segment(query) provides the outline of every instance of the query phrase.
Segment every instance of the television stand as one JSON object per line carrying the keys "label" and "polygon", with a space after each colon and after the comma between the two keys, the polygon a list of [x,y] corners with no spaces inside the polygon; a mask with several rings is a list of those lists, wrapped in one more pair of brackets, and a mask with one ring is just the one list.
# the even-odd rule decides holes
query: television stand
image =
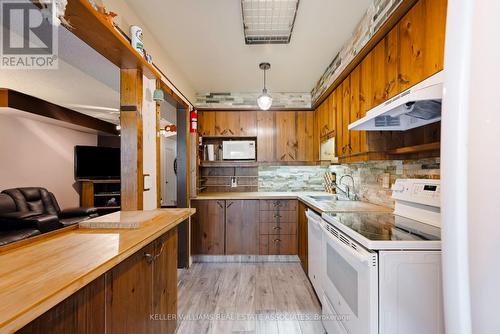
{"label": "television stand", "polygon": [[80,179],[78,180],[81,184],[81,191],[80,202],[82,207],[95,207],[99,210],[99,215],[121,210],[121,181],[117,179]]}

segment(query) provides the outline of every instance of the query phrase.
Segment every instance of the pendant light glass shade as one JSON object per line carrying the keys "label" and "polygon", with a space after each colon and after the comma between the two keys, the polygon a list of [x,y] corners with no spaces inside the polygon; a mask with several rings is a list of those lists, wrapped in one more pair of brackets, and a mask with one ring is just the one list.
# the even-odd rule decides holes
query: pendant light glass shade
{"label": "pendant light glass shade", "polygon": [[264,71],[264,87],[262,91],[262,94],[258,96],[257,101],[258,107],[262,110],[269,110],[272,105],[273,100],[271,96],[268,93],[266,87],[266,70],[270,69],[270,64],[268,63],[261,63],[260,65],[259,63],[259,68]]}
{"label": "pendant light glass shade", "polygon": [[263,91],[261,95],[257,98],[257,103],[260,109],[263,110],[269,110],[272,105],[272,97],[267,93],[267,89],[263,89]]}

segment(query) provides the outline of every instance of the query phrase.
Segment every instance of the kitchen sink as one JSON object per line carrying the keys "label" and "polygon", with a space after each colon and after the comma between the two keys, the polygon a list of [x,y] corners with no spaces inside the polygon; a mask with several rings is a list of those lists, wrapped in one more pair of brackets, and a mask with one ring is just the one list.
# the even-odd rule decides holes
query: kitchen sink
{"label": "kitchen sink", "polygon": [[306,197],[308,197],[316,201],[328,201],[337,200],[337,196],[335,195],[309,195]]}

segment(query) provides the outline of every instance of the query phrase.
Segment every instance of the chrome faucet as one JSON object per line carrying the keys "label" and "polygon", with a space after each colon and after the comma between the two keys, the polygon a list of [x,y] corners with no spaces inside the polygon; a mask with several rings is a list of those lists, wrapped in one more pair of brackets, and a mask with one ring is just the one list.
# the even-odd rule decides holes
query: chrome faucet
{"label": "chrome faucet", "polygon": [[[337,190],[338,190],[345,195],[346,195],[348,200],[351,200],[351,188],[347,184],[343,186],[345,186],[345,190],[341,188],[342,182],[342,180],[346,177],[350,178],[352,183],[352,190],[354,190],[354,180],[352,176],[348,174],[344,174],[339,180],[338,184],[336,183],[333,184]],[[352,200],[356,200],[359,198],[358,197],[353,191],[354,196],[353,196]]]}

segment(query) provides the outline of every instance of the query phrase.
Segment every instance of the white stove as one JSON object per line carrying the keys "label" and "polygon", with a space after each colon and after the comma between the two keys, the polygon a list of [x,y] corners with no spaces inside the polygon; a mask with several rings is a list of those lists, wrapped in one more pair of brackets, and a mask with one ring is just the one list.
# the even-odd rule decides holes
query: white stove
{"label": "white stove", "polygon": [[322,256],[323,270],[321,283],[322,303],[325,328],[329,334],[374,334],[378,333],[391,334],[444,333],[442,303],[440,219],[440,180],[399,179],[393,187],[393,197],[395,201],[395,213],[358,212],[354,213],[323,213],[322,217],[323,245]]}

